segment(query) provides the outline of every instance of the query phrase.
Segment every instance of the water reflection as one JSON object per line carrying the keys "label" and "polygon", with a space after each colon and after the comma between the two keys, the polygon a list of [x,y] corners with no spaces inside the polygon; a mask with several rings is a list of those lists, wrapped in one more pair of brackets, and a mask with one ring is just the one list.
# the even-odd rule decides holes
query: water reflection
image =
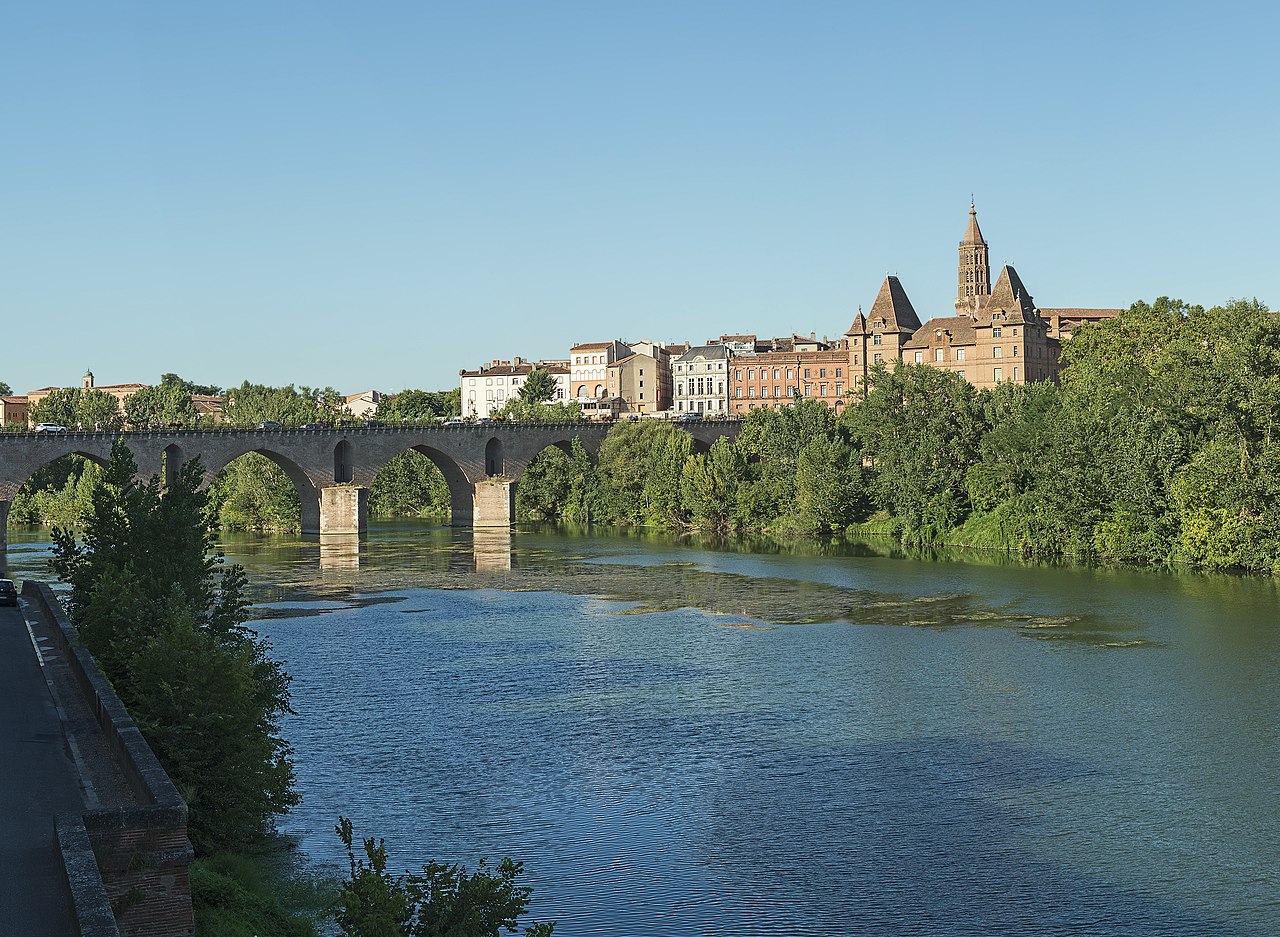
{"label": "water reflection", "polygon": [[473,533],[473,543],[472,552],[475,572],[480,573],[511,570],[513,551],[511,528],[476,528]]}
{"label": "water reflection", "polygon": [[319,569],[324,570],[354,570],[360,568],[362,540],[357,534],[339,534],[335,535],[323,534],[319,538]]}

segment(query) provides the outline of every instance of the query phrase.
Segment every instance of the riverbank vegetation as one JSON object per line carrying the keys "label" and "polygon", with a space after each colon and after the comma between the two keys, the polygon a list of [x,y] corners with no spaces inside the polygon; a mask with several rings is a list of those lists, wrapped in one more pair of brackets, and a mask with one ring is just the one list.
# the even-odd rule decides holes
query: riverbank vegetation
{"label": "riverbank vegetation", "polygon": [[1142,565],[1173,564],[1277,573],[1280,565],[1280,319],[1254,300],[1206,310],[1163,298],[1153,304],[1139,303],[1114,320],[1087,327],[1065,345],[1063,384],[1006,385],[980,392],[954,374],[919,364],[877,369],[838,419],[820,403],[802,400],[785,409],[751,411],[735,441],[719,440],[705,452],[693,452],[689,436],[670,424],[646,422],[615,425],[594,463],[580,447],[547,450],[528,468],[516,495],[522,518],[731,531],[885,534],[908,546],[949,544]]}

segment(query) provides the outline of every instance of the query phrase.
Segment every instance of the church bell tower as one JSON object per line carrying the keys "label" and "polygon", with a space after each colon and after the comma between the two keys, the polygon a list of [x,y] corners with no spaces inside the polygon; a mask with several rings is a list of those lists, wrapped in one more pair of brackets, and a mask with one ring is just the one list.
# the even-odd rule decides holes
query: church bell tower
{"label": "church bell tower", "polygon": [[955,304],[957,315],[974,317],[990,293],[991,288],[988,246],[982,235],[976,219],[976,209],[971,199],[968,225],[965,235],[959,246],[958,291]]}

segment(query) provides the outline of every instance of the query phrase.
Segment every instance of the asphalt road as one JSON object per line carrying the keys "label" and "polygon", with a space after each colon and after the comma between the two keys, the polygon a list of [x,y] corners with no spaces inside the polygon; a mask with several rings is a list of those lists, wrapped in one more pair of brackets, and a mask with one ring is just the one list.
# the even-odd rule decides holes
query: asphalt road
{"label": "asphalt road", "polygon": [[66,753],[60,723],[20,609],[0,606],[0,861],[0,932],[17,935],[71,935],[74,927],[61,882],[60,860],[53,842],[54,813],[83,811],[83,800],[74,766]]}

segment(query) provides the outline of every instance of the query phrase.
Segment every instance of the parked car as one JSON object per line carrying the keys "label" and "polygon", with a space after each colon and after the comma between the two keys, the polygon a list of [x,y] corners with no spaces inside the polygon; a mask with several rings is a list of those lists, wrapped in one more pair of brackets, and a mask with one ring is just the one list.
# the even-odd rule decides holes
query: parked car
{"label": "parked car", "polygon": [[303,424],[301,428],[305,430],[310,430],[323,429],[324,425],[319,422],[309,422]]}
{"label": "parked car", "polygon": [[363,426],[367,428],[376,428],[384,426],[383,421],[369,419],[363,420]]}
{"label": "parked car", "polygon": [[5,604],[17,607],[18,602],[18,592],[15,584],[12,580],[4,579],[0,579],[0,604]]}
{"label": "parked car", "polygon": [[444,421],[444,425],[465,425],[467,421],[464,418],[460,417],[451,417],[445,420]]}
{"label": "parked car", "polygon": [[64,434],[68,432],[67,427],[59,424],[49,423],[38,423],[33,430],[37,433],[43,433]]}
{"label": "parked car", "polygon": [[257,428],[263,430],[279,430],[283,429],[283,424],[277,421],[271,420],[264,420],[258,424]]}

